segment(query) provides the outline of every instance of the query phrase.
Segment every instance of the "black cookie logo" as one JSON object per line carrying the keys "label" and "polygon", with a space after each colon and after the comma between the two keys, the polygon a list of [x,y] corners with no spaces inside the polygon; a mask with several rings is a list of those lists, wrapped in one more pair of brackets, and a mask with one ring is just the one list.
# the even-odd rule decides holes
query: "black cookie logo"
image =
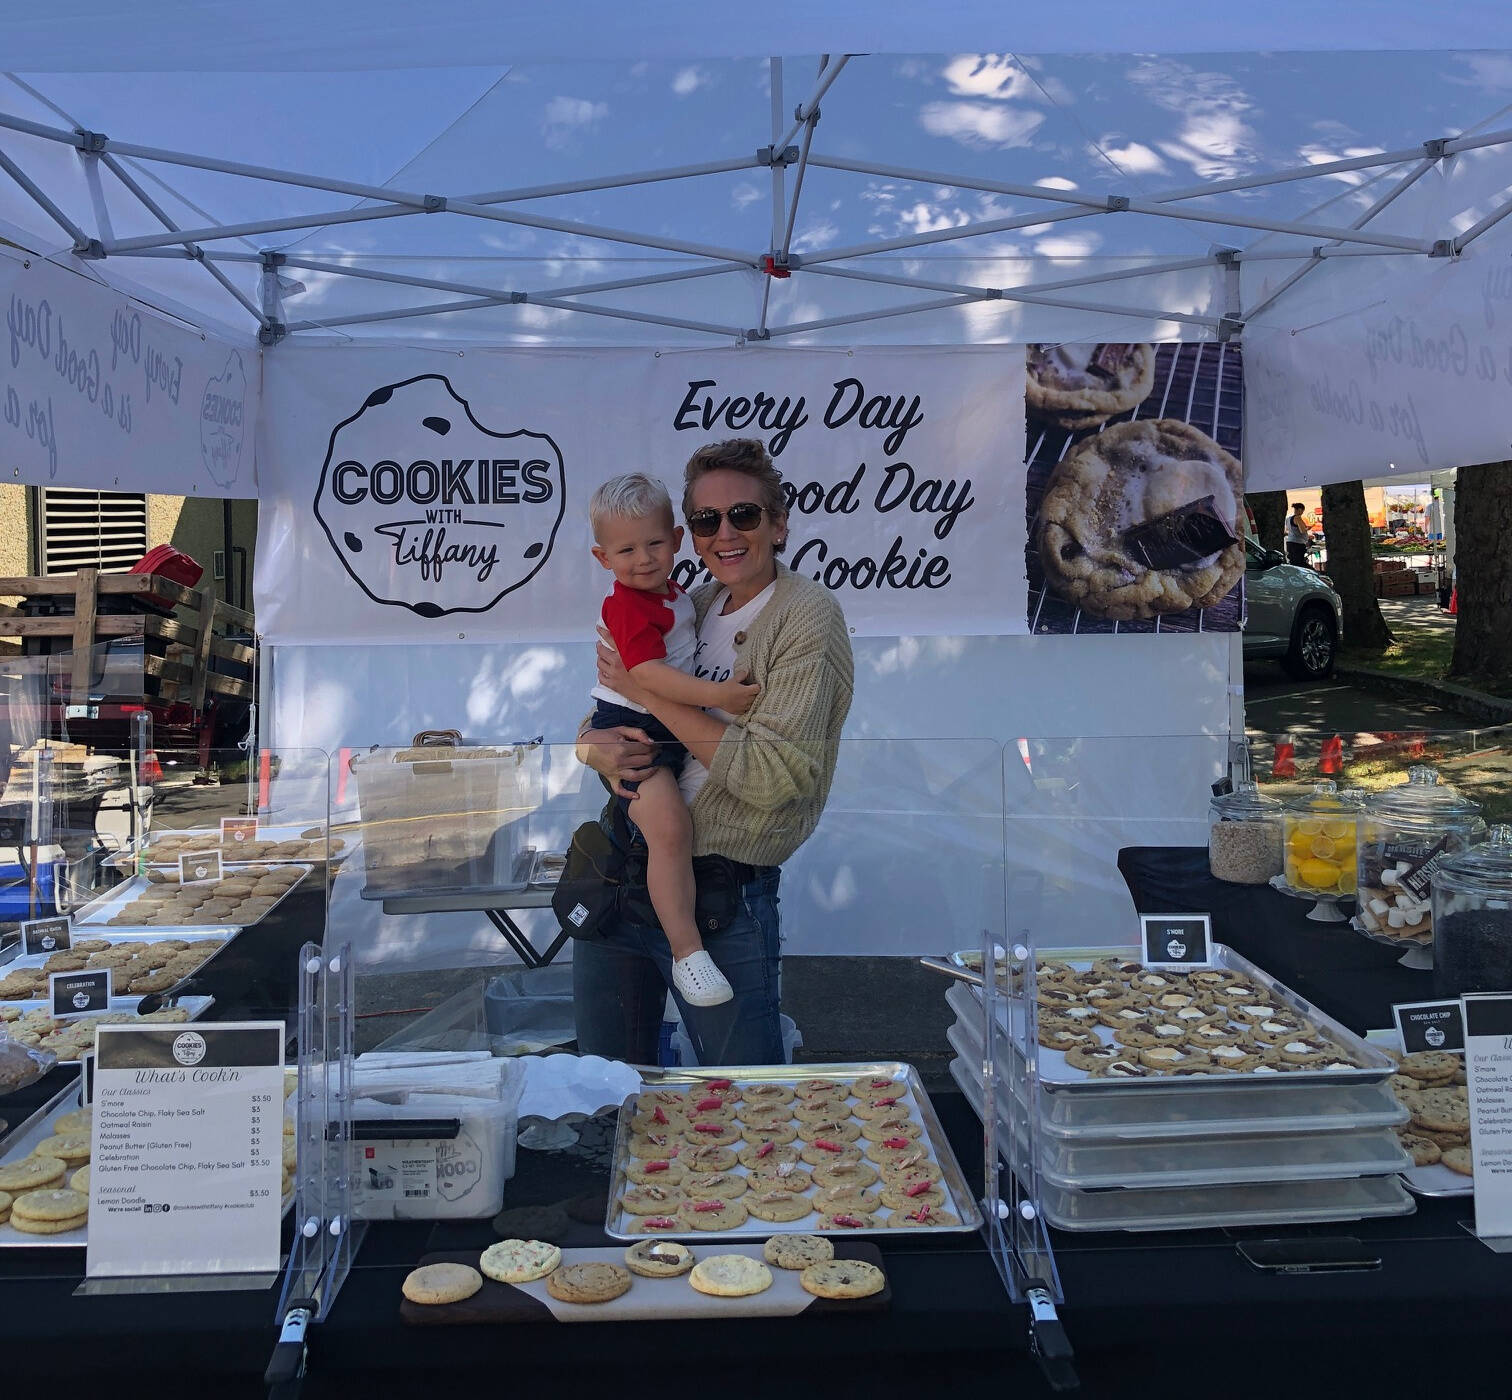
{"label": "black cookie logo", "polygon": [[212,479],[221,486],[230,486],[238,479],[244,436],[244,416],[247,381],[239,351],[232,351],[221,374],[209,380],[202,396],[200,426],[203,462]]}
{"label": "black cookie logo", "polygon": [[1188,951],[1186,943],[1178,936],[1170,939],[1166,945],[1167,954],[1174,960],[1178,960],[1184,957]]}
{"label": "black cookie logo", "polygon": [[1425,1042],[1436,1049],[1445,1044],[1447,1038],[1444,1032],[1437,1026],[1431,1025],[1424,1031],[1424,1038]]}
{"label": "black cookie logo", "polygon": [[549,557],[565,507],[565,479],[561,454],[551,437],[522,428],[506,432],[484,427],[443,375],[429,374],[373,390],[357,413],[333,429],[317,491],[314,510],[331,544],[354,581],[376,603],[407,608],[425,618],[488,610],[533,577]]}

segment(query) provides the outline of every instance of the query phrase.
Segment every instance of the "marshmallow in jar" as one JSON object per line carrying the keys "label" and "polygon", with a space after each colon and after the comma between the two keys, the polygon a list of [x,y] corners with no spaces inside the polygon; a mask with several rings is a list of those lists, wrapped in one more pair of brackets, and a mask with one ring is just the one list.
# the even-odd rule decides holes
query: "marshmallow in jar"
{"label": "marshmallow in jar", "polygon": [[1358,848],[1358,914],[1366,930],[1378,936],[1427,946],[1434,932],[1430,884],[1434,869],[1482,838],[1485,830],[1479,806],[1442,781],[1436,769],[1414,765],[1403,783],[1371,793],[1363,803],[1359,823]]}

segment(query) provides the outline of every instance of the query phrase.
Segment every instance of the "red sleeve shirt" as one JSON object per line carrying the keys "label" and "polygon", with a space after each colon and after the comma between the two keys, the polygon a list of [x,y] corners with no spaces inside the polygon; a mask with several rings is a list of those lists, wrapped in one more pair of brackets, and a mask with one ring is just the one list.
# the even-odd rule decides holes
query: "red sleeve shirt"
{"label": "red sleeve shirt", "polygon": [[678,585],[668,580],[668,594],[663,595],[626,587],[616,581],[602,608],[602,619],[627,670],[645,661],[666,659],[667,651],[665,637],[676,621],[668,600],[676,595]]}

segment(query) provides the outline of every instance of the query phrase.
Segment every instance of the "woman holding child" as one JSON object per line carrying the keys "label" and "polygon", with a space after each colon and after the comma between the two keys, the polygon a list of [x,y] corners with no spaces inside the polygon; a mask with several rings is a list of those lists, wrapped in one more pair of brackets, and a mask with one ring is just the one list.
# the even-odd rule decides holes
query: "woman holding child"
{"label": "woman holding child", "polygon": [[[608,630],[630,654],[599,645],[599,711],[579,735],[579,755],[607,780],[637,826],[647,803],[648,885],[661,927],[620,918],[599,939],[578,941],[574,953],[574,997],[580,1051],[640,1063],[654,1063],[665,994],[671,988],[701,1064],[773,1063],[781,1060],[777,894],[781,865],[813,831],[828,795],[853,682],[851,647],[842,613],[828,590],[780,565],[789,527],[779,473],[759,440],[741,439],[701,447],[687,463],[681,511],[711,581],[691,590],[696,636],[691,660],[678,649],[678,589],[666,582],[681,530],[658,512],[648,513],[639,487],[628,491],[629,505],[595,510],[596,557],[617,576],[604,610]],[[692,889],[688,855],[721,859],[740,896],[734,919],[702,947],[691,917]],[[657,735],[670,735],[670,769]],[[627,701],[645,712],[604,709]]]}

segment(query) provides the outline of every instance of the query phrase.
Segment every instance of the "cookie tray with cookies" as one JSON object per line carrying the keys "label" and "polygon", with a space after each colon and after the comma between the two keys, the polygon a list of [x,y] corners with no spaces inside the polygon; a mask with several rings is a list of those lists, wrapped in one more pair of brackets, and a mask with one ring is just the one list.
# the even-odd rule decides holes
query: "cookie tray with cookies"
{"label": "cookie tray with cookies", "polygon": [[[268,889],[258,892],[263,880],[251,877],[250,868],[228,868],[223,880],[182,885],[159,870],[136,876],[81,907],[72,914],[75,927],[93,931],[109,927],[146,930],[178,936],[191,932],[229,934],[262,921],[315,869],[309,864],[290,863],[268,869],[289,873],[267,877]],[[201,895],[207,896],[192,909],[183,907],[185,899]]]}
{"label": "cookie tray with cookies", "polygon": [[[625,1248],[570,1248],[560,1250],[561,1269],[586,1264],[613,1266],[600,1300],[568,1301],[551,1293],[546,1277],[508,1284],[481,1274],[481,1283],[471,1295],[450,1303],[418,1303],[407,1298],[399,1304],[402,1320],[413,1325],[495,1325],[504,1323],[653,1321],[836,1314],[884,1310],[891,1304],[890,1286],[864,1297],[817,1296],[801,1286],[799,1270],[763,1264],[763,1245],[759,1238],[755,1242],[710,1244],[692,1249],[693,1264],[713,1256],[738,1255],[761,1265],[765,1275],[747,1291],[720,1296],[691,1287],[687,1270],[670,1277],[651,1277],[625,1269]],[[862,1261],[880,1270],[883,1262],[876,1245],[853,1237],[833,1242],[837,1261]],[[461,1264],[479,1270],[479,1250],[429,1254],[420,1259],[420,1269],[433,1264]]]}
{"label": "cookie tray with cookies", "polygon": [[[1291,1075],[1273,1077],[1265,1087],[1248,1086],[1230,1093],[1212,1089],[1200,1094],[1145,1093],[1132,1081],[1123,1093],[1099,1095],[1043,1095],[1040,1100],[1040,1132],[1067,1141],[1145,1141],[1228,1136],[1248,1137],[1345,1132],[1398,1128],[1407,1122],[1406,1112],[1383,1083],[1295,1083]],[[946,1036],[965,1064],[978,1067],[984,1062],[983,1034],[984,1012],[979,989],[962,985],[949,989],[945,1000],[957,1017]],[[1000,1070],[1021,1108],[1027,1113],[1027,1091],[1023,1058],[999,1027],[997,1050]]]}
{"label": "cookie tray with cookies", "polygon": [[627,1098],[619,1113],[605,1231],[613,1239],[758,1240],[777,1234],[853,1235],[907,1228],[919,1234],[968,1232],[980,1228],[982,1216],[915,1068],[902,1062],[688,1068],[644,1073],[642,1093]]}
{"label": "cookie tray with cookies", "polygon": [[225,867],[234,868],[249,864],[329,863],[335,867],[349,859],[357,847],[357,836],[325,832],[321,827],[291,823],[260,827],[250,843],[224,836],[218,828],[203,827],[155,833],[140,853],[124,853],[116,859],[121,869],[135,869],[138,856],[150,867],[175,868],[181,853],[220,850]]}
{"label": "cookie tray with cookies", "polygon": [[[1275,1057],[1260,1051],[1243,1058],[1251,1062],[1227,1072],[1216,1067],[1217,1050],[1202,1073],[1171,1073],[1146,1067],[1134,1078],[1081,1068],[1067,1061],[1072,1052],[1041,1045],[1037,1056],[1041,1091],[1053,1095],[1097,1095],[1136,1093],[1195,1095],[1222,1091],[1263,1092],[1276,1084],[1353,1085],[1385,1082],[1395,1066],[1389,1057],[1227,945],[1214,944],[1212,963],[1189,974],[1166,971],[1152,973],[1139,967],[1139,950],[1131,945],[1044,949],[1039,960],[1052,969],[1066,969],[1069,976],[1092,973],[1096,964],[1128,968],[1127,977],[1157,978],[1177,993],[1197,986],[1196,979],[1208,971],[1230,979],[1232,985],[1257,994],[1221,1008],[1223,1023],[1242,1040],[1250,1030],[1249,1013],[1267,1010],[1300,1020],[1309,1032],[1301,1040],[1326,1042],[1326,1048],[1298,1056],[1302,1063],[1271,1063],[1287,1050],[1289,1042],[1280,1040]],[[1115,1039],[1115,1030],[1091,1017],[1083,1025],[1105,1047],[1129,1047],[1129,1059],[1142,1058],[1130,1041]],[[1037,979],[1037,994],[1042,1004],[1054,981],[1043,974]],[[1000,1003],[1000,1020],[1022,1013],[1013,1002]],[[1148,1021],[1148,997],[1129,1009]],[[1126,982],[1122,992],[1137,996],[1137,990]],[[1053,1019],[1057,1011],[1052,1007],[1045,1015]],[[1082,1001],[1078,991],[1069,1000]]]}
{"label": "cookie tray with cookies", "polygon": [[[1473,1168],[1470,1158],[1468,1123],[1468,1096],[1463,1129],[1458,1122],[1449,1125],[1449,1131],[1444,1131],[1445,1120],[1435,1120],[1439,1127],[1429,1128],[1420,1122],[1424,1105],[1414,1102],[1411,1075],[1393,1074],[1390,1084],[1410,1118],[1397,1132],[1415,1163],[1401,1172],[1402,1178],[1415,1195],[1429,1198],[1468,1197],[1474,1194]],[[1401,1040],[1395,1029],[1369,1031],[1367,1039],[1393,1056],[1401,1054]],[[1448,1160],[1455,1161],[1455,1167],[1448,1166],[1445,1159],[1455,1146],[1462,1149]],[[1462,1073],[1453,1079],[1457,1083],[1463,1078]],[[1457,1092],[1468,1093],[1461,1087]]]}
{"label": "cookie tray with cookies", "polygon": [[[200,972],[233,941],[238,930],[192,929],[176,931],[129,931],[114,928],[95,931],[93,938],[80,938],[80,943],[90,945],[84,968],[48,968],[46,964],[58,956],[43,953],[17,956],[3,967],[4,977],[21,971],[39,974],[53,970],[90,970],[106,965],[111,956],[107,950],[145,945],[150,950],[159,950],[150,960],[157,967],[165,967],[170,960],[162,944],[172,945],[175,955],[182,959],[184,970],[176,980],[181,981]],[[112,977],[112,986],[125,992],[118,972]],[[193,954],[200,954],[199,959],[192,968],[188,966]],[[107,949],[97,950],[92,946],[98,942],[108,945]],[[146,987],[142,993],[166,989]],[[45,992],[47,986],[43,980],[41,990]],[[111,959],[107,965],[119,966]]]}

